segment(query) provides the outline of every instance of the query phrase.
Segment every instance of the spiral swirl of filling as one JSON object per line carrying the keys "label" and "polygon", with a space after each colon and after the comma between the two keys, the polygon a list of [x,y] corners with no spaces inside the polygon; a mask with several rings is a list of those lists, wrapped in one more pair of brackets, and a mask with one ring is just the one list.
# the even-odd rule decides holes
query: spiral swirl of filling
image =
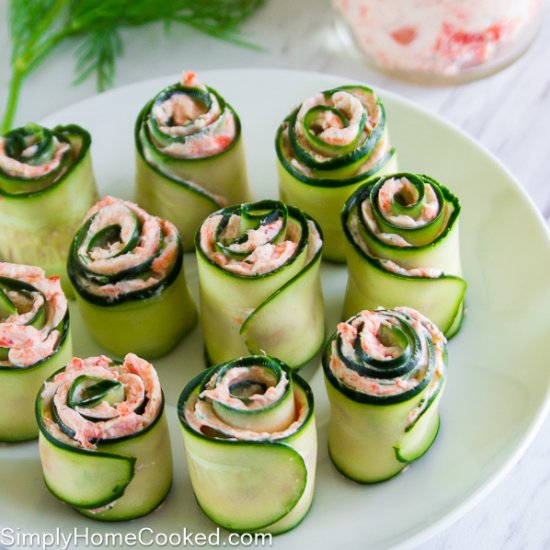
{"label": "spiral swirl of filling", "polygon": [[46,429],[56,440],[85,449],[95,449],[98,444],[113,442],[138,433],[153,424],[163,411],[163,396],[156,371],[150,363],[129,352],[121,365],[116,363],[106,356],[92,357],[84,359],[74,357],[65,368],[44,384],[40,397],[44,412],[43,422]]}
{"label": "spiral swirl of filling", "polygon": [[0,191],[10,195],[24,194],[41,191],[55,183],[70,169],[75,158],[79,155],[85,140],[82,136],[78,139],[71,133],[71,127],[58,127],[53,130],[48,129],[36,124],[28,124],[24,127],[16,128],[0,138]]}
{"label": "spiral swirl of filling", "polygon": [[217,366],[201,384],[199,393],[190,397],[184,407],[183,412],[185,422],[196,432],[211,438],[250,441],[273,441],[286,438],[298,431],[312,412],[305,392],[294,390],[293,372],[277,359],[267,356],[248,356]]}
{"label": "spiral swirl of filling", "polygon": [[159,292],[177,276],[181,268],[183,253],[178,231],[172,223],[149,214],[134,203],[113,197],[107,196],[94,205],[87,214],[83,224],[76,234],[71,248],[68,266],[69,275],[73,284],[81,295],[92,301],[101,301],[111,303],[118,303],[138,296],[142,297],[151,296]]}
{"label": "spiral swirl of filling", "polygon": [[24,368],[34,366],[56,353],[60,346],[67,336],[69,325],[68,303],[62,290],[59,277],[46,278],[44,270],[37,267],[0,262],[0,367]]}
{"label": "spiral swirl of filling", "polygon": [[[424,316],[412,308],[398,307],[393,310],[378,309],[374,311],[364,310],[347,321],[339,324],[330,344],[326,346],[323,365],[326,376],[334,385],[360,395],[361,402],[388,403],[405,401],[428,387],[423,406],[443,383],[446,359],[446,339],[440,330]],[[420,407],[412,411],[410,421],[422,411]]]}
{"label": "spiral swirl of filling", "polygon": [[[193,72],[185,72],[180,82],[161,91],[152,101],[149,112],[142,122],[143,131],[142,140],[146,140],[153,148],[167,156],[182,159],[205,158],[219,154],[230,146],[239,134],[239,123],[233,110],[217,92],[201,83]],[[148,161],[163,171],[170,170],[165,166],[158,164],[150,149],[145,148],[144,152]]]}
{"label": "spiral swirl of filling", "polygon": [[374,92],[369,88],[362,86],[343,86],[335,89],[317,93],[305,100],[283,123],[280,129],[281,139],[279,155],[285,165],[299,176],[307,178],[316,178],[329,177],[335,179],[346,179],[356,176],[366,175],[383,162],[389,154],[391,149],[385,128],[385,114],[383,106]]}
{"label": "spiral swirl of filling", "polygon": [[240,276],[249,277],[271,273],[293,262],[307,248],[309,260],[315,255],[322,245],[322,239],[316,223],[295,209],[290,209],[284,204],[277,201],[266,200],[227,208],[209,216],[202,225],[198,234],[201,250],[212,262],[222,269]]}
{"label": "spiral swirl of filling", "polygon": [[460,209],[458,199],[449,191],[429,176],[407,173],[403,173],[379,178],[359,188],[349,199],[342,215],[342,220],[349,239],[366,255],[379,261],[382,268],[390,272],[404,276],[436,278],[444,274],[460,275],[460,260],[457,248],[454,254],[442,255],[434,255],[430,258],[422,254],[439,241],[443,240],[457,222]]}

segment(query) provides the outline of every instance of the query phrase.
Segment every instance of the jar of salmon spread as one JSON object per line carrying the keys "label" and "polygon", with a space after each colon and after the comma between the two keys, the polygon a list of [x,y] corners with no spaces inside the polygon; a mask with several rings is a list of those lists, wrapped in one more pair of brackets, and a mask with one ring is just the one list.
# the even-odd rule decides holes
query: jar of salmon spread
{"label": "jar of salmon spread", "polygon": [[338,15],[338,27],[351,38],[370,63],[391,74],[411,80],[433,83],[451,83],[471,80],[493,73],[513,62],[527,49],[538,29],[544,0],[332,0]]}

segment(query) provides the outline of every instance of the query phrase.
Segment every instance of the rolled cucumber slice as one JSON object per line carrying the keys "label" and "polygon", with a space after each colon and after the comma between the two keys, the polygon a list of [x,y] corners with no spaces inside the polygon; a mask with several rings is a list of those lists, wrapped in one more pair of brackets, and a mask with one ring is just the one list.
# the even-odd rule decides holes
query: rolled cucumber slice
{"label": "rolled cucumber slice", "polygon": [[[305,214],[278,201],[262,201],[223,209],[210,215],[197,233],[196,242],[201,311],[201,321],[207,354],[212,362],[218,363],[243,355],[262,352],[275,355],[294,368],[298,368],[314,356],[324,342],[324,319],[319,272],[323,237],[317,224]],[[249,210],[263,213],[267,218],[254,228],[236,228],[236,224]],[[218,229],[232,219],[231,231],[236,232],[235,241],[224,245],[226,229]],[[264,270],[256,270],[257,262],[272,261]],[[281,261],[277,261],[281,250],[293,250]],[[264,232],[274,231],[271,240],[264,242]],[[260,240],[249,245],[249,235]],[[241,248],[246,249],[244,255],[234,255]],[[272,221],[268,216],[275,213]]]}
{"label": "rolled cucumber slice", "polygon": [[[182,82],[166,87],[144,106],[137,119],[135,127],[136,158],[137,162],[136,201],[153,214],[172,221],[180,231],[185,251],[193,250],[194,235],[200,224],[208,214],[226,205],[250,200],[251,196],[246,169],[240,121],[236,112],[214,89],[204,86],[190,73],[184,73]],[[184,121],[177,121],[177,103],[195,106],[197,118]],[[165,115],[167,119],[162,121],[158,118]],[[201,123],[208,119],[207,125]]]}
{"label": "rolled cucumber slice", "polygon": [[380,306],[388,308],[406,305],[421,312],[438,325],[448,338],[454,336],[461,326],[464,309],[463,305],[467,284],[461,275],[458,220],[461,208],[458,199],[450,191],[428,176],[406,173],[401,173],[378,178],[361,186],[347,201],[341,216],[343,230],[346,240],[344,248],[349,268],[349,275],[344,304],[343,318],[347,318],[361,309],[373,309]]}
{"label": "rolled cucumber slice", "polygon": [[131,350],[146,358],[158,357],[167,354],[197,323],[197,313],[186,283],[183,261],[183,250],[177,230],[171,223],[152,216],[133,203],[112,197],[106,197],[94,206],[85,222],[74,237],[68,261],[68,272],[76,291],[77,303],[81,314],[94,339],[111,354],[120,358]]}
{"label": "rolled cucumber slice", "polygon": [[[6,147],[4,156],[0,156],[0,258],[9,262],[39,266],[46,270],[48,276],[61,275],[64,291],[72,297],[72,290],[67,278],[65,268],[67,251],[75,231],[85,213],[97,199],[97,191],[93,174],[90,153],[91,137],[87,131],[76,125],[58,126],[52,130],[33,124],[13,130],[3,137],[5,143],[18,142],[18,146]],[[56,149],[51,148],[51,143],[56,143],[56,148],[63,147],[64,151],[56,162]],[[26,143],[29,148],[21,150],[22,144]],[[30,175],[23,175],[24,166]],[[31,147],[36,149],[32,156]]]}
{"label": "rolled cucumber slice", "polygon": [[72,342],[68,315],[62,326],[63,335],[58,347],[53,355],[29,367],[24,368],[4,367],[0,366],[0,387],[3,393],[3,397],[0,407],[0,441],[14,443],[34,439],[39,435],[34,414],[34,404],[36,393],[44,380],[68,361],[72,356]]}
{"label": "rolled cucumber slice", "polygon": [[[71,360],[66,368],[59,371],[45,382],[36,400],[36,418],[40,430],[39,447],[45,483],[52,494],[84,515],[104,521],[122,521],[144,516],[157,508],[169,492],[172,481],[172,464],[170,439],[164,409],[164,400],[153,366],[129,353],[121,366],[103,357]],[[94,405],[84,408],[66,401],[67,395],[74,392],[74,385],[81,385],[82,371],[109,381],[114,375],[126,389],[125,394],[119,394],[115,403],[113,394],[106,395]],[[138,376],[143,384],[141,402],[136,408],[134,398],[130,399],[137,386],[135,379],[130,387],[126,382],[130,373],[134,377]],[[133,410],[121,416],[116,406],[119,405]],[[72,411],[70,415],[59,409],[60,401]],[[86,436],[82,430],[95,430],[97,437]],[[111,416],[104,418],[106,405],[112,406]],[[72,424],[76,412],[81,416],[77,424]],[[100,430],[105,422],[110,426],[105,433]]]}
{"label": "rolled cucumber slice", "polygon": [[59,278],[48,279],[41,268],[0,262],[0,296],[3,300],[4,306],[0,315],[0,387],[2,394],[0,405],[0,442],[18,442],[36,438],[38,434],[34,413],[35,396],[43,381],[67,362],[72,355],[71,336],[68,305],[62,291]]}
{"label": "rolled cucumber slice", "polygon": [[[410,463],[424,455],[436,439],[440,422],[438,408],[445,384],[446,359],[445,338],[436,326],[416,311],[404,307],[391,310],[363,311],[340,325],[325,347],[322,361],[326,387],[331,407],[328,443],[330,456],[337,469],[352,480],[366,484],[382,482],[396,476]],[[399,333],[389,333],[386,328],[398,326],[403,330]],[[356,349],[355,342],[361,343],[361,354]],[[404,341],[402,334],[409,334]]]}
{"label": "rolled cucumber slice", "polygon": [[[340,211],[348,197],[363,183],[381,175],[397,172],[397,157],[394,149],[390,147],[384,107],[372,90],[362,86],[343,86],[322,92],[322,99],[316,96],[307,99],[282,122],[276,134],[275,145],[278,160],[277,165],[279,176],[280,197],[285,202],[306,211],[319,222],[325,237],[324,258],[331,261],[345,262],[343,250],[344,238],[340,223]],[[357,121],[356,132],[348,143],[339,144],[330,141],[328,132],[351,126]],[[342,96],[349,99],[348,106],[356,102],[361,115],[360,120],[355,120],[349,106],[336,107],[337,99],[342,102]]]}
{"label": "rolled cucumber slice", "polygon": [[[244,357],[209,369],[192,380],[180,395],[178,411],[183,433],[187,463],[194,491],[199,505],[208,517],[221,526],[233,531],[265,531],[274,534],[285,532],[299,523],[307,513],[311,505],[314,487],[316,454],[316,433],[313,412],[313,396],[306,382],[275,358],[263,356]],[[289,394],[292,398],[293,413],[288,417]],[[242,416],[248,417],[247,424],[242,424]],[[203,411],[211,411],[206,418],[202,416]],[[230,414],[225,414],[230,407],[234,411]],[[225,409],[220,416],[220,405]],[[227,393],[227,399],[220,398]]]}

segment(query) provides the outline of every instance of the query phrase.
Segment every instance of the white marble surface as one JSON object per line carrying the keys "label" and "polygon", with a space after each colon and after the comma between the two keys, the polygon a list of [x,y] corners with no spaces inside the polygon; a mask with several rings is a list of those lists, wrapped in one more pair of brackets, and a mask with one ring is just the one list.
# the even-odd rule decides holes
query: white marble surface
{"label": "white marble surface", "polygon": [[[115,86],[176,72],[182,68],[205,69],[236,67],[273,67],[303,69],[337,74],[387,88],[410,98],[463,128],[496,154],[518,178],[550,224],[550,61],[550,9],[547,9],[540,34],[528,53],[513,66],[499,74],[479,82],[450,88],[428,88],[402,83],[374,72],[342,46],[333,29],[329,0],[268,0],[267,4],[242,28],[246,38],[266,47],[262,52],[246,50],[205,37],[190,29],[174,28],[167,37],[158,25],[124,33],[125,54],[118,64]],[[550,549],[550,419],[547,419],[536,439],[510,475],[485,499],[456,523],[420,546],[421,550],[478,548],[489,549]],[[15,125],[39,119],[58,109],[95,93],[93,81],[77,87],[72,87],[74,44],[64,44],[45,65],[39,68],[27,79]],[[6,21],[6,0],[0,0],[0,106],[4,105],[8,82],[9,44]]]}

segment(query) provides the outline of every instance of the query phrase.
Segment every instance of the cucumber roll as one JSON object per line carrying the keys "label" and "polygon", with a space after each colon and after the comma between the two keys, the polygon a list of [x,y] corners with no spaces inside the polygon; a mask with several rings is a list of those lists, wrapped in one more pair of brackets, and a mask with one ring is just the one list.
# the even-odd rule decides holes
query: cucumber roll
{"label": "cucumber roll", "polygon": [[460,328],[463,316],[463,302],[467,284],[461,277],[458,222],[461,207],[457,197],[433,179],[425,175],[402,173],[376,179],[360,187],[348,200],[342,213],[342,223],[346,239],[345,249],[349,271],[349,276],[344,305],[344,319],[362,309],[373,309],[379,306],[390,308],[403,304],[416,309],[433,321],[450,339]]}
{"label": "cucumber roll", "polygon": [[217,91],[201,83],[193,72],[185,72],[180,82],[164,88],[142,109],[136,121],[135,130],[136,157],[137,161],[136,198],[138,203],[152,213],[173,222],[181,234],[185,251],[193,250],[195,232],[206,216],[219,208],[251,199],[246,169],[239,116]]}
{"label": "cucumber roll", "polygon": [[36,399],[36,416],[39,428],[39,449],[45,483],[52,494],[84,515],[100,520],[115,521],[132,519],[148,514],[159,506],[168,494],[172,481],[172,457],[168,427],[164,410],[164,399],[156,371],[150,363],[131,353],[119,364],[104,356],[85,358],[72,358],[65,367],[45,381]]}
{"label": "cucumber roll", "polygon": [[178,405],[178,411],[184,438],[186,460],[194,492],[199,505],[207,516],[217,524],[232,531],[264,531],[276,534],[290,530],[298,524],[308,512],[313,498],[317,447],[313,395],[307,383],[282,362],[272,357],[261,355],[243,357],[208,369],[190,381],[181,394]]}
{"label": "cucumber roll", "polygon": [[98,198],[91,164],[90,151],[91,138],[88,132],[76,125],[58,126],[51,130],[32,123],[23,127],[15,129],[0,138],[0,258],[10,262],[41,266],[49,276],[61,275],[65,291],[70,290],[65,271],[66,255],[75,231],[84,215]]}
{"label": "cucumber roll", "polygon": [[34,413],[34,402],[36,394],[44,379],[63,366],[72,355],[68,304],[61,287],[59,275],[47,278],[42,268],[0,262],[0,388],[2,395],[0,406],[0,442],[16,442],[35,438],[38,434]]}
{"label": "cucumber roll", "polygon": [[264,353],[278,357],[293,368],[298,368],[312,358],[321,347],[324,339],[324,315],[319,270],[323,242],[321,232],[315,221],[299,210],[277,201],[267,200],[225,208],[212,214],[204,221],[196,237],[200,298],[201,320],[207,355],[211,363],[219,363],[242,355]]}
{"label": "cucumber roll", "polygon": [[146,358],[160,357],[170,351],[196,323],[197,317],[195,306],[190,296],[184,274],[183,251],[178,231],[172,223],[150,215],[135,204],[118,198],[107,196],[92,207],[74,238],[68,260],[68,273],[76,292],[79,310],[93,338],[107,351],[120,358],[131,350]]}
{"label": "cucumber roll", "polygon": [[437,436],[440,421],[438,407],[444,389],[447,363],[446,338],[434,324],[417,311],[406,307],[398,307],[392,310],[363,311],[340,324],[325,346],[322,361],[327,391],[331,407],[328,442],[330,456],[337,469],[346,476],[361,483],[374,483],[386,480],[398,474],[411,462],[415,461],[428,451]]}
{"label": "cucumber roll", "polygon": [[384,107],[374,91],[364,86],[348,85],[317,93],[303,101],[281,124],[276,135],[276,142],[281,200],[309,213],[319,222],[325,237],[324,258],[335,262],[345,262],[344,239],[340,223],[340,212],[346,200],[360,184],[377,176],[397,171],[396,154],[389,141]]}

